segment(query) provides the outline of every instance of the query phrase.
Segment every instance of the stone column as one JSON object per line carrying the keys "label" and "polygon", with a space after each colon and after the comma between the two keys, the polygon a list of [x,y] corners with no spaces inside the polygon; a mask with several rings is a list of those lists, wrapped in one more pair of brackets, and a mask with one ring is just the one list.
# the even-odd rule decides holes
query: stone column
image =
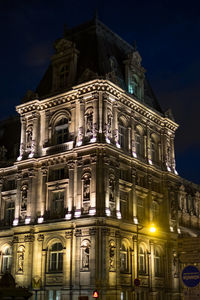
{"label": "stone column", "polygon": [[30,158],[35,157],[33,156],[37,155],[38,147],[38,128],[39,116],[37,112],[34,112],[32,116],[33,120],[33,129],[32,138],[31,149],[31,153],[29,155]]}
{"label": "stone column", "polygon": [[170,142],[171,146],[171,164],[172,170],[175,171],[173,172],[177,174],[176,167],[175,155],[174,144],[174,135],[172,135],[170,140],[171,144]]}
{"label": "stone column", "polygon": [[99,96],[98,94],[94,94],[93,97],[94,98],[93,101],[93,134],[92,141],[95,142],[97,138],[98,128],[98,102]]}
{"label": "stone column", "polygon": [[137,157],[136,149],[135,136],[135,122],[134,118],[131,118],[131,141],[132,153],[133,157]]}
{"label": "stone column", "polygon": [[0,181],[0,209],[1,207],[0,214],[0,220],[2,220],[4,218],[3,213],[5,212],[3,212],[2,197],[2,193],[3,183],[3,179],[1,176]]}
{"label": "stone column", "polygon": [[132,205],[133,209],[133,218],[136,217],[137,217],[137,205],[136,190],[136,169],[134,168],[133,167],[131,171],[132,175],[132,203],[133,207]]}
{"label": "stone column", "polygon": [[122,217],[121,216],[120,203],[120,197],[119,182],[119,171],[117,172],[116,171],[117,168],[119,170],[119,166],[120,165],[116,166],[115,172],[118,174],[116,174],[115,181],[116,181],[115,185],[115,189],[116,205],[116,213],[118,218]]}
{"label": "stone column", "polygon": [[149,262],[149,289],[151,290],[154,284],[154,277],[155,279],[154,274],[154,245],[153,241],[150,240],[150,247]]}
{"label": "stone column", "polygon": [[75,163],[72,161],[70,161],[69,163],[68,161],[69,176],[68,193],[67,203],[68,213],[69,215],[70,213],[71,215],[72,211],[74,204],[74,173]]}
{"label": "stone column", "polygon": [[82,178],[82,161],[77,161],[75,165],[74,172],[74,201],[75,213],[75,217],[80,217],[81,215],[82,196],[82,185],[83,187]]}
{"label": "stone column", "polygon": [[150,130],[148,124],[147,126],[147,130],[146,128],[147,133],[146,138],[146,149],[147,153],[146,151],[147,162],[151,164],[152,164],[152,160],[151,149],[151,143]]}
{"label": "stone column", "polygon": [[31,216],[32,219],[34,219],[36,215],[36,199],[37,185],[35,173],[35,170],[30,170],[29,173],[29,186],[28,190],[27,205],[27,216]]}
{"label": "stone column", "polygon": [[72,262],[73,264],[72,257],[72,252],[73,234],[73,230],[69,230],[65,232],[66,244],[66,258],[64,264],[64,268],[63,272],[64,276],[64,285],[71,288],[72,284]]}
{"label": "stone column", "polygon": [[44,216],[44,215],[46,208],[46,190],[47,174],[47,169],[46,167],[42,167],[41,170],[41,183],[42,181],[41,185],[40,198],[39,196],[40,202],[40,215],[43,216]]}
{"label": "stone column", "polygon": [[45,116],[45,111],[41,111],[40,116],[40,136],[39,149],[39,153],[40,155],[44,154],[42,152],[45,142],[45,121],[46,123]]}
{"label": "stone column", "polygon": [[31,284],[32,279],[33,265],[33,245],[35,238],[33,232],[32,232],[29,234],[24,236],[25,248],[25,257],[24,261],[25,261],[24,267],[24,271],[26,280],[26,286],[30,286]]}
{"label": "stone column", "polygon": [[96,169],[97,169],[96,162],[97,164],[97,159],[96,155],[95,158],[93,155],[92,159],[92,163],[91,167],[92,167],[91,173],[90,190],[90,205],[89,214],[91,215],[95,215],[96,213],[96,187],[97,183],[96,182],[97,178],[97,174]]}
{"label": "stone column", "polygon": [[114,114],[113,119],[114,125],[113,123],[114,127],[114,139],[117,146],[119,147],[119,140],[118,125],[118,115],[117,106],[115,103],[113,106]]}
{"label": "stone column", "polygon": [[49,122],[50,117],[50,113],[48,109],[46,112],[45,110],[45,120],[44,135],[44,145],[42,146],[46,147],[49,143],[50,141],[51,143],[51,128]]}
{"label": "stone column", "polygon": [[131,152],[132,148],[132,137],[131,130],[131,126],[129,126],[128,129],[128,152],[131,153],[132,151]]}
{"label": "stone column", "polygon": [[26,146],[26,120],[24,116],[21,116],[20,121],[21,119],[21,133],[20,148],[20,157],[19,155],[18,160],[21,160],[25,152]]}
{"label": "stone column", "polygon": [[84,101],[81,97],[78,102],[77,112],[78,126],[77,141],[76,145],[79,146],[81,146],[83,141],[84,133],[84,112],[85,108],[84,105]]}
{"label": "stone column", "polygon": [[168,171],[169,170],[170,166],[168,159],[168,136],[166,128],[163,133],[163,160],[164,164]]}
{"label": "stone column", "polygon": [[135,234],[133,237],[133,242],[134,258],[134,262],[132,277],[133,278],[132,281],[133,283],[132,283],[134,287],[134,280],[136,278],[138,278],[138,235],[136,236]]}
{"label": "stone column", "polygon": [[21,184],[22,176],[21,172],[18,172],[17,175],[17,189],[16,194],[15,209],[15,219],[19,219],[20,213],[21,209],[20,211],[21,201]]}

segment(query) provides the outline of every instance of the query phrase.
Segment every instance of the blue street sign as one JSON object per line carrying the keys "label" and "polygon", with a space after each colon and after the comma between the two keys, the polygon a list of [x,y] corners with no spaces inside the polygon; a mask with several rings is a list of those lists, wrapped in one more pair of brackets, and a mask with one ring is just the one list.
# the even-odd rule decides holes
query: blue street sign
{"label": "blue street sign", "polygon": [[182,280],[185,285],[185,286],[190,287],[194,287],[198,285],[200,281],[200,273],[197,267],[190,265],[189,265],[185,267],[182,272]]}

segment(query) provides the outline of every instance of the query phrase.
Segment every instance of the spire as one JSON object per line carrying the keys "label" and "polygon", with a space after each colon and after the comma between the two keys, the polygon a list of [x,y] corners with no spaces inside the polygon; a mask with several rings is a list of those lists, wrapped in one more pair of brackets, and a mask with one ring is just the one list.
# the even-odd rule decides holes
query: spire
{"label": "spire", "polygon": [[133,45],[133,49],[135,53],[137,51],[137,47],[136,40],[134,40]]}
{"label": "spire", "polygon": [[93,18],[95,22],[95,24],[98,20],[98,11],[97,6],[94,12],[94,16]]}

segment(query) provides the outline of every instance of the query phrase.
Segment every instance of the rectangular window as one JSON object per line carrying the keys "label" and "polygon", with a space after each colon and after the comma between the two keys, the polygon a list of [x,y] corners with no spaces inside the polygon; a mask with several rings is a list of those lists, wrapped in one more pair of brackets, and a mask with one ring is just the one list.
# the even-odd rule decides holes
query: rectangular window
{"label": "rectangular window", "polygon": [[144,219],[145,214],[144,203],[144,199],[140,197],[138,197],[137,200],[137,214],[139,222],[142,222]]}
{"label": "rectangular window", "polygon": [[120,209],[121,215],[123,219],[127,219],[128,217],[128,194],[126,192],[120,191]]}
{"label": "rectangular window", "polygon": [[59,191],[57,192],[53,192],[52,199],[51,212],[51,216],[58,217],[64,217],[64,193],[63,191]]}
{"label": "rectangular window", "polygon": [[6,201],[5,206],[5,219],[6,225],[12,225],[14,219],[15,209],[15,203],[12,201]]}

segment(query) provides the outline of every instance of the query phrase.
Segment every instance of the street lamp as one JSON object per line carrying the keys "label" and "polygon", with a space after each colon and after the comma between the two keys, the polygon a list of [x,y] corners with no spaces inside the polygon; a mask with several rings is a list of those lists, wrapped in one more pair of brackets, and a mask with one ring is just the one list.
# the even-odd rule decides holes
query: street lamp
{"label": "street lamp", "polygon": [[150,227],[150,229],[149,229],[151,233],[155,233],[156,232],[156,228],[154,224],[151,224]]}

